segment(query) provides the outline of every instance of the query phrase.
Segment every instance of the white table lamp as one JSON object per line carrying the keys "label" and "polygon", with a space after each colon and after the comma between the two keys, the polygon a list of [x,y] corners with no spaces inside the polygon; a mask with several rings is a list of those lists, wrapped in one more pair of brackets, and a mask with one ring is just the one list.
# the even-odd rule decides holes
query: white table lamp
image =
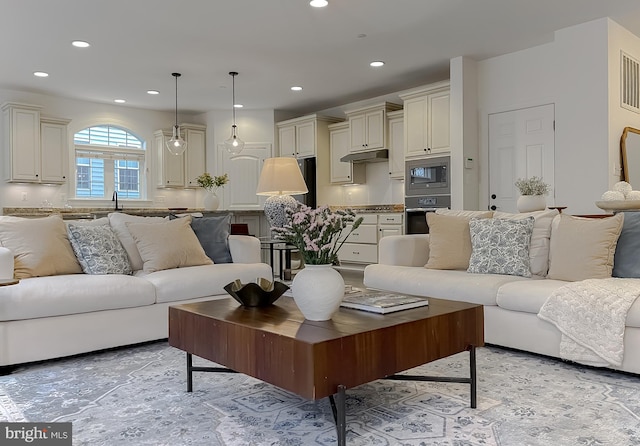
{"label": "white table lamp", "polygon": [[261,173],[256,193],[258,195],[270,196],[266,201],[264,207],[264,212],[271,227],[282,227],[287,221],[285,207],[295,208],[299,203],[291,195],[308,193],[308,190],[296,159],[291,157],[276,157],[265,160]]}

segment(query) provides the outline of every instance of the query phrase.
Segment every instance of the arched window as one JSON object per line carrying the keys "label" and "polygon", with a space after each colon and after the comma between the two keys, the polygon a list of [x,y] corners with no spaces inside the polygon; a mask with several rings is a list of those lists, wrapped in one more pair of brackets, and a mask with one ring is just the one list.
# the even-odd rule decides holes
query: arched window
{"label": "arched window", "polygon": [[145,170],[144,166],[145,158],[145,142],[125,129],[110,125],[97,125],[82,130],[74,134],[76,175],[75,198],[110,198],[115,190],[120,198],[139,199],[145,198]]}

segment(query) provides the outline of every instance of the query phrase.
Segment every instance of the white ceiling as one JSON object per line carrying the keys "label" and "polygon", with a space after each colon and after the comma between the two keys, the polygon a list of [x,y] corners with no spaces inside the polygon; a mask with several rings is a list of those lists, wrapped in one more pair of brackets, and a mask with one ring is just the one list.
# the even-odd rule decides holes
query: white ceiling
{"label": "white ceiling", "polygon": [[[466,56],[479,60],[552,41],[554,30],[608,16],[640,37],[640,0],[329,0],[329,7],[312,8],[303,0],[0,0],[2,23],[0,27],[0,88],[108,103],[119,97],[128,100],[123,106],[157,110],[173,110],[175,102],[174,70],[183,73],[179,81],[179,111],[199,112],[231,108],[231,78],[227,72],[236,70],[236,101],[251,109],[276,109],[300,114],[326,109],[448,78],[449,58]],[[93,46],[82,50],[69,45],[73,39],[88,40]],[[372,70],[368,65],[371,60],[385,60],[386,66]],[[33,71],[48,71],[49,78],[35,78]],[[303,85],[303,92],[291,92],[291,85]],[[150,88],[162,92],[154,97],[145,93]]]}

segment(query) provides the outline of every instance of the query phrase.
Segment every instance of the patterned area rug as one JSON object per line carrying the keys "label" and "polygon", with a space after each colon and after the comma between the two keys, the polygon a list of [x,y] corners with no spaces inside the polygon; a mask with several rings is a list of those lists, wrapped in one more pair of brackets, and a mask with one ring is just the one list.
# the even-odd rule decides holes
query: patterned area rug
{"label": "patterned area rug", "polygon": [[[258,446],[337,445],[336,434],[328,400],[310,401],[241,374],[195,373],[193,393],[186,393],[185,354],[163,342],[149,344],[28,366],[0,379],[0,421],[72,421],[74,445],[209,445]],[[478,349],[478,409],[469,409],[469,386],[460,384],[380,380],[347,391],[348,445],[402,446],[453,445],[548,445],[561,446],[640,445],[640,377],[578,366],[547,358],[491,347]],[[468,353],[463,353],[411,370],[412,374],[468,376]],[[206,361],[194,357],[194,365],[211,365]]]}

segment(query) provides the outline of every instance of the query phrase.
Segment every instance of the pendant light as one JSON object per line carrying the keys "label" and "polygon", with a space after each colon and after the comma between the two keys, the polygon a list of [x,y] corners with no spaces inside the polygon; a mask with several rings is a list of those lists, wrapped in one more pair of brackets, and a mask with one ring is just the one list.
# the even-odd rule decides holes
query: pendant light
{"label": "pendant light", "polygon": [[166,143],[167,148],[170,153],[174,155],[180,155],[184,153],[187,147],[187,143],[180,135],[180,129],[178,125],[178,78],[182,75],[179,73],[171,73],[175,77],[176,89],[175,124],[173,130],[172,138],[168,141]]}
{"label": "pendant light", "polygon": [[232,114],[233,120],[231,129],[231,133],[230,138],[224,141],[224,145],[226,149],[230,154],[235,155],[239,154],[243,150],[245,143],[237,135],[237,130],[235,114],[235,78],[238,74],[238,72],[233,72],[233,71],[228,74],[232,76]]}

